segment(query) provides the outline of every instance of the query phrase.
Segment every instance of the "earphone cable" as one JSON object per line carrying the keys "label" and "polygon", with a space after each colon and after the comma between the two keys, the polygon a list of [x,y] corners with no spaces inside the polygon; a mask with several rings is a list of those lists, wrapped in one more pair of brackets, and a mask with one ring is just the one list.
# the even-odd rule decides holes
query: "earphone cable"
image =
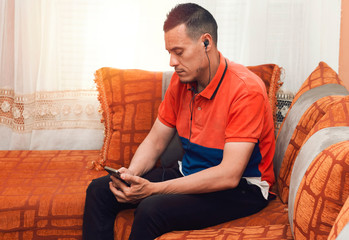
{"label": "earphone cable", "polygon": [[190,129],[189,134],[189,149],[190,147],[191,140],[192,130],[192,126],[193,112],[193,108],[195,107],[193,107],[196,95],[198,94],[194,93],[193,92],[193,96],[191,100],[189,105],[190,113],[190,122],[189,131]]}
{"label": "earphone cable", "polygon": [[207,49],[205,49],[205,52],[208,60],[209,66],[209,74],[208,85],[210,83],[211,79],[211,74],[210,61],[207,51]]}

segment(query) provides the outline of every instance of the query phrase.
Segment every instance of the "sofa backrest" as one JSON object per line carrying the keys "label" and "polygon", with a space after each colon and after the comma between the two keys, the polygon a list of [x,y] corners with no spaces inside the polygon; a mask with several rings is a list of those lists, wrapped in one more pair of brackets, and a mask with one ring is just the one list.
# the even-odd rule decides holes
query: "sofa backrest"
{"label": "sofa backrest", "polygon": [[291,176],[289,198],[288,200],[289,218],[292,233],[296,239],[320,239],[328,236],[338,214],[349,195],[349,154],[349,95],[331,106],[323,116],[314,126],[306,138],[295,160]]}

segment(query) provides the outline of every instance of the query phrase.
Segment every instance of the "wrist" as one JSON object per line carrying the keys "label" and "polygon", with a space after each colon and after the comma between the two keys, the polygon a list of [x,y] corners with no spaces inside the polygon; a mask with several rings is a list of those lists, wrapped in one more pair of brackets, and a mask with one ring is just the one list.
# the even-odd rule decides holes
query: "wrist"
{"label": "wrist", "polygon": [[151,191],[152,195],[159,194],[161,194],[162,193],[161,188],[161,187],[163,183],[164,182],[152,182],[150,183]]}

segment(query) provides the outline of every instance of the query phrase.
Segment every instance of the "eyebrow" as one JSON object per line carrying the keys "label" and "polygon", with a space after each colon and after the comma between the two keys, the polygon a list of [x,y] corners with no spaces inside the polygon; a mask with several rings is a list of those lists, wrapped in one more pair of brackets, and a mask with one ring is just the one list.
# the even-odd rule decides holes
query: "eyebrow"
{"label": "eyebrow", "polygon": [[180,47],[175,47],[167,51],[171,52],[172,50],[172,52],[178,50],[184,50],[184,48]]}

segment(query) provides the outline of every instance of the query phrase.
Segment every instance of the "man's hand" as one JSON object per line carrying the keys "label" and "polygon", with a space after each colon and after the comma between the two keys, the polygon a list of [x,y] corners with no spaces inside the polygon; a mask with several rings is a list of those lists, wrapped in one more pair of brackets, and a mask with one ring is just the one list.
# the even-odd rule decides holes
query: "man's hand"
{"label": "man's hand", "polygon": [[127,186],[115,177],[111,176],[111,182],[109,183],[110,189],[113,193],[118,201],[124,203],[137,203],[141,200],[151,195],[152,194],[151,187],[151,182],[143,178],[136,176],[132,175],[130,171],[125,168],[120,169],[121,174],[121,178],[130,184],[130,187]]}

